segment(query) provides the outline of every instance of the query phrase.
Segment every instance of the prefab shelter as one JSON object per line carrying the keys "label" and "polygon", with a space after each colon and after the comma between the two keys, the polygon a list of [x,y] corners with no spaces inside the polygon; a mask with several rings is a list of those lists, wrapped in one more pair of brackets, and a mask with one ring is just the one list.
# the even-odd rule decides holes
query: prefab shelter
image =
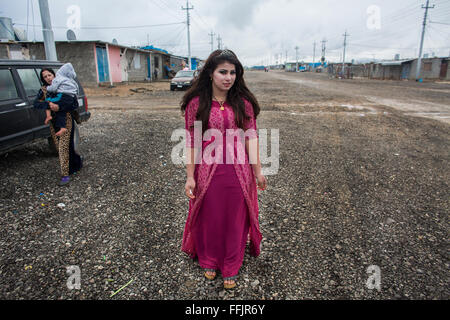
{"label": "prefab shelter", "polygon": [[[98,40],[86,41],[75,40],[71,41],[55,41],[59,62],[72,62],[80,81],[87,85],[140,81],[152,81],[171,78],[173,74],[180,70],[183,61],[187,63],[187,58],[172,55],[165,50],[151,46],[141,48],[124,46],[116,43],[111,43]],[[0,59],[46,60],[44,42],[18,41],[0,42]],[[203,66],[204,61],[193,56],[197,68]]]}
{"label": "prefab shelter", "polygon": [[[375,62],[363,64],[349,64],[346,68],[346,77],[350,78],[354,77],[385,80],[415,80],[417,64],[418,59],[406,59],[402,60],[388,60],[379,62]],[[425,80],[450,80],[449,62],[450,58],[441,58],[435,57],[422,59],[421,78]],[[337,63],[335,64],[330,64],[328,68],[328,72],[333,75],[339,75],[342,64]]]}
{"label": "prefab shelter", "polygon": [[[383,61],[373,65],[373,69],[370,78],[380,79],[403,80],[415,80],[416,76],[416,71],[418,59],[409,59],[405,60],[401,60]],[[448,72],[449,64],[448,65],[449,58],[441,58],[436,57],[432,58],[426,58],[421,60],[422,62],[420,77],[425,80],[437,80],[439,79],[446,80],[450,79],[450,72]]]}
{"label": "prefab shelter", "polygon": [[[297,62],[287,62],[285,65],[285,71],[288,72],[296,72],[296,70]],[[300,66],[300,62],[299,61],[298,66]]]}
{"label": "prefab shelter", "polygon": [[168,79],[170,76],[170,56],[169,52],[163,49],[151,45],[143,47],[139,48],[151,53],[152,58],[151,59],[151,65],[153,66],[152,71],[152,80],[164,79]]}
{"label": "prefab shelter", "polygon": [[[432,79],[450,80],[449,61],[450,57],[434,57],[430,58],[424,58],[420,60],[422,64],[421,69],[420,78],[425,79],[434,80]],[[407,79],[415,80],[418,60],[416,59],[410,64],[410,73]]]}
{"label": "prefab shelter", "polygon": [[[98,40],[86,41],[73,40],[75,41],[55,41],[59,61],[64,62],[71,62],[76,70],[79,80],[84,84],[91,85],[105,83],[117,83],[129,81],[140,81],[151,80],[151,73],[150,64],[151,52],[134,48]],[[12,43],[0,43],[0,58],[7,59],[46,60],[44,42],[19,41]]]}

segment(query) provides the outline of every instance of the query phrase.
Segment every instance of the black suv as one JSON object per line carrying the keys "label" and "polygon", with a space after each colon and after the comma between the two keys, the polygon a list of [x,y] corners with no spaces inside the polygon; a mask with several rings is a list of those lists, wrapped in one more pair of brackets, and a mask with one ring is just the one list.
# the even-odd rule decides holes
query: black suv
{"label": "black suv", "polygon": [[[33,102],[39,90],[42,86],[39,75],[42,68],[52,68],[55,72],[64,64],[59,62],[28,60],[4,60],[0,59],[0,154],[17,147],[41,138],[48,138],[50,147],[54,147],[51,137],[49,126],[43,123],[46,117],[45,110],[41,110],[33,108]],[[78,110],[81,122],[86,121],[90,118],[87,101],[83,88],[77,80],[79,87],[78,100],[79,106]]]}

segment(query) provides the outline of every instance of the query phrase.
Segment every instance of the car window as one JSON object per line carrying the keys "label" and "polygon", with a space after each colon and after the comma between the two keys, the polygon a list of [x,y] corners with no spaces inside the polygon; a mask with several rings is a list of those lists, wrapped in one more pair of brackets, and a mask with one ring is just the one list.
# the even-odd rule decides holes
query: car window
{"label": "car window", "polygon": [[193,71],[179,71],[176,75],[175,77],[192,77],[193,75]]}
{"label": "car window", "polygon": [[26,93],[27,96],[32,96],[36,95],[41,87],[41,84],[35,69],[17,69],[18,72],[24,86]]}
{"label": "car window", "polygon": [[6,69],[0,69],[0,100],[6,100],[18,98],[18,93],[10,70]]}

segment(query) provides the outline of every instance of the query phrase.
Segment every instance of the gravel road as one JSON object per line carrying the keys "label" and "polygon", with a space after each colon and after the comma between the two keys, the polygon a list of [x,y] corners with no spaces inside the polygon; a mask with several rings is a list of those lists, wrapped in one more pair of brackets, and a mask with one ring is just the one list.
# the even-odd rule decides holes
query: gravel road
{"label": "gravel road", "polygon": [[[198,264],[181,251],[181,240],[189,202],[183,192],[185,177],[184,166],[172,164],[171,151],[175,144],[170,138],[173,130],[185,126],[178,107],[183,92],[170,92],[168,83],[138,84],[115,88],[86,88],[92,118],[81,126],[81,151],[86,159],[85,166],[66,187],[58,187],[58,160],[48,149],[46,141],[39,141],[0,156],[0,299],[351,299],[449,299],[449,273],[448,238],[449,230],[450,132],[448,122],[410,114],[415,110],[383,104],[383,98],[399,101],[403,98],[414,101],[415,83],[391,83],[405,88],[402,93],[381,82],[329,80],[326,75],[246,72],[247,82],[261,103],[262,111],[257,122],[259,129],[280,129],[280,156],[278,174],[269,176],[267,191],[259,191],[260,221],[263,238],[261,255],[257,258],[246,255],[234,290],[224,292],[220,277],[211,282],[204,278]],[[450,103],[449,84],[424,84],[431,92],[420,94],[422,100],[442,106],[441,114]],[[81,289],[67,289],[68,266],[79,266]],[[378,266],[380,271],[380,289],[367,286],[369,266]],[[147,88],[131,96],[128,88]]]}

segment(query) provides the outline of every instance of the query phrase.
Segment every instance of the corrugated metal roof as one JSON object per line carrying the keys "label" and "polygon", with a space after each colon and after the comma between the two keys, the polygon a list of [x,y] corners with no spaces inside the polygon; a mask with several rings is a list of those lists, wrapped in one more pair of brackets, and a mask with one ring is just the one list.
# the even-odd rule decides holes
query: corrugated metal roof
{"label": "corrugated metal roof", "polygon": [[[118,44],[113,43],[100,40],[73,40],[69,41],[65,40],[66,41],[55,41],[55,43],[92,43],[107,44],[111,46],[122,47],[120,48],[125,48],[142,52],[148,52],[147,50],[143,50],[139,48],[135,48]],[[43,41],[16,41],[13,43],[23,44],[44,43]],[[11,45],[12,42],[7,43]]]}
{"label": "corrugated metal roof", "polygon": [[386,61],[382,61],[380,64],[384,66],[396,65],[400,65],[406,62],[409,62],[415,60],[413,59],[410,59],[406,60],[398,60]]}

